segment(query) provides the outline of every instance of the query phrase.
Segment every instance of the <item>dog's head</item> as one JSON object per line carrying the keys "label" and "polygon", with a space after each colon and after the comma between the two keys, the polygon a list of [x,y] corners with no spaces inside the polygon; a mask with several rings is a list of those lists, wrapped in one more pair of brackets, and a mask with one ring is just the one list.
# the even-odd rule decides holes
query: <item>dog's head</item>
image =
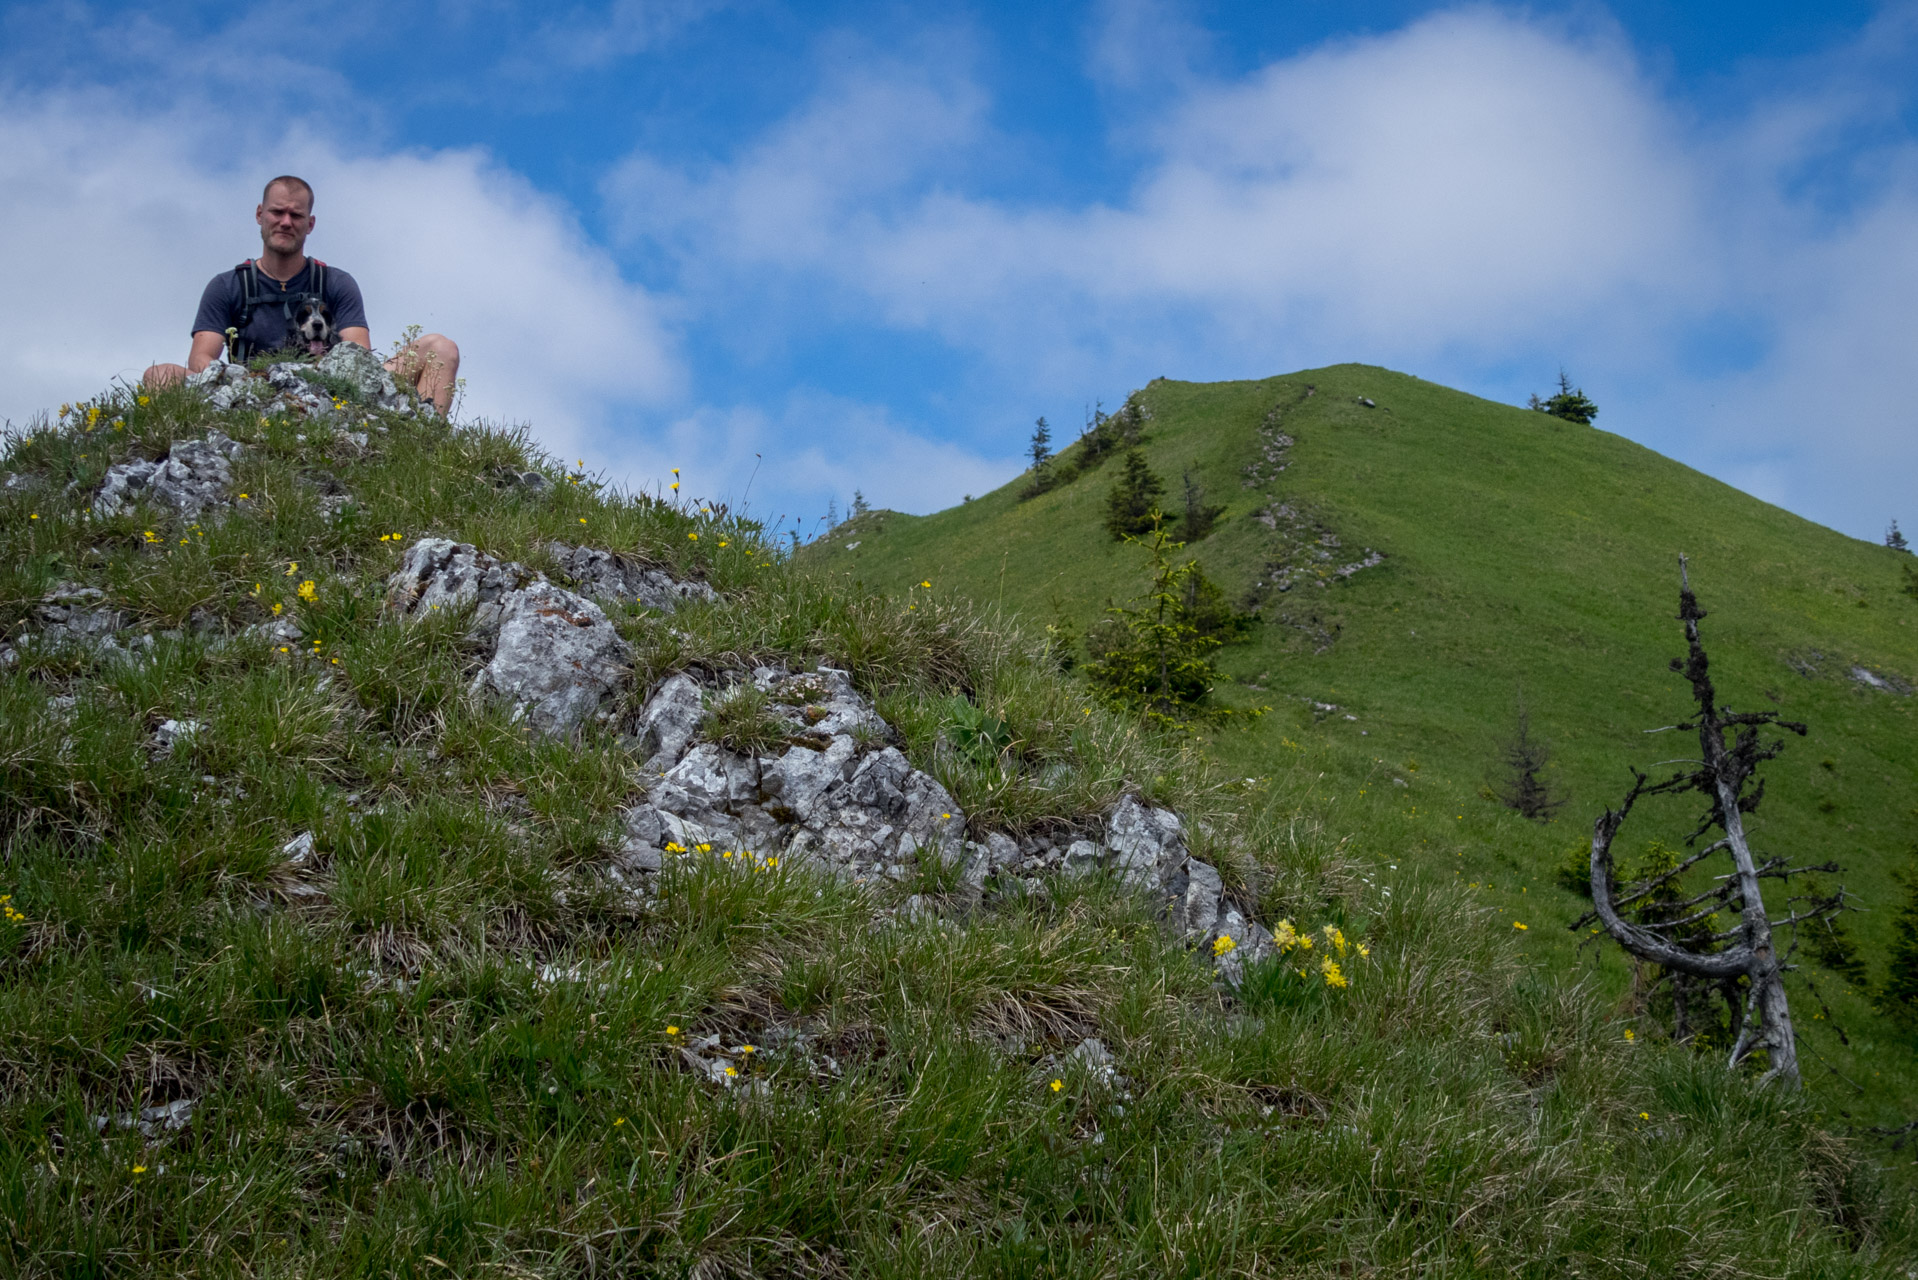
{"label": "dog's head", "polygon": [[301,342],[311,354],[323,355],[337,343],[338,338],[329,308],[322,302],[307,301],[300,304],[295,314],[295,326]]}

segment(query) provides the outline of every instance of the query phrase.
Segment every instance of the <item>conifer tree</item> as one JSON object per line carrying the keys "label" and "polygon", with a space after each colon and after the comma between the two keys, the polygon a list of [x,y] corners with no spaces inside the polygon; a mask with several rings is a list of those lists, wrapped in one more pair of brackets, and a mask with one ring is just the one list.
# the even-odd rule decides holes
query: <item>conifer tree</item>
{"label": "conifer tree", "polygon": [[1190,468],[1183,472],[1184,494],[1184,512],[1180,526],[1181,535],[1187,543],[1198,542],[1210,534],[1225,507],[1206,504],[1204,490],[1194,479]]}
{"label": "conifer tree", "polygon": [[1548,823],[1565,802],[1554,796],[1548,784],[1539,776],[1550,762],[1550,746],[1532,734],[1528,710],[1521,691],[1518,703],[1515,730],[1502,748],[1501,755],[1506,774],[1498,793],[1500,802],[1529,819]]}
{"label": "conifer tree", "polygon": [[1183,608],[1189,581],[1200,571],[1195,561],[1175,562],[1172,555],[1184,546],[1166,534],[1155,511],[1150,525],[1151,581],[1147,591],[1128,607],[1109,608],[1107,621],[1087,639],[1092,656],[1084,671],[1092,685],[1114,703],[1136,709],[1155,722],[1175,726],[1203,715],[1217,674],[1210,655],[1222,644],[1218,638],[1201,634]]}
{"label": "conifer tree", "polygon": [[1885,545],[1893,549],[1910,552],[1910,544],[1899,528],[1897,522],[1894,518],[1890,523],[1885,539]]}
{"label": "conifer tree", "polygon": [[1561,368],[1558,378],[1558,393],[1542,401],[1536,394],[1531,395],[1528,408],[1577,423],[1589,426],[1598,413],[1597,405],[1584,395],[1582,388],[1574,389],[1567,373]]}
{"label": "conifer tree", "polygon": [[1108,496],[1105,528],[1114,540],[1140,536],[1154,530],[1163,520],[1158,505],[1165,492],[1164,482],[1151,471],[1142,452],[1132,448],[1125,454],[1122,473]]}
{"label": "conifer tree", "polygon": [[1912,1030],[1918,1030],[1918,874],[1908,873],[1906,877],[1907,891],[1906,900],[1893,922],[1892,942],[1888,951],[1888,969],[1885,981],[1877,994],[1876,1003],[1881,1013]]}

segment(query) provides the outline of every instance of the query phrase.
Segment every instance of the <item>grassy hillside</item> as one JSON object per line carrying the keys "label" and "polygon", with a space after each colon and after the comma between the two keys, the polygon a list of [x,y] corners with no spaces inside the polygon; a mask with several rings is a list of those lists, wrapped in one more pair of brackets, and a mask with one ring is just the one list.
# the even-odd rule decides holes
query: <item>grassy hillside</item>
{"label": "grassy hillside", "polygon": [[[1403,869],[1300,812],[1356,724],[1386,735],[1385,709],[1340,691],[1367,719],[1318,726],[1278,713],[1258,733],[1301,744],[1251,785],[1087,700],[1023,632],[938,586],[902,602],[777,557],[754,526],[600,488],[507,435],[347,408],[345,423],[221,412],[182,389],[147,397],[120,390],[6,441],[0,531],[0,894],[0,1274],[30,1276],[544,1276],[1881,1275],[1912,1258],[1918,1222],[1856,1145],[1831,1134],[1814,1099],[1756,1092],[1695,1055],[1632,1039],[1582,982],[1528,962],[1529,943],[1462,878]],[[671,672],[709,681],[772,662],[842,666],[978,827],[1086,829],[1127,790],[1184,810],[1202,852],[1330,947],[1349,937],[1343,986],[1274,965],[1233,991],[1132,892],[1100,876],[965,895],[951,865],[928,856],[904,883],[846,884],[798,861],[678,851],[643,895],[611,874],[624,808],[646,791],[630,713]],[[435,533],[551,571],[547,539],[586,541],[713,584],[720,596],[664,617],[636,604],[611,612],[634,657],[623,705],[572,741],[545,740],[470,688],[485,652],[461,615],[400,622],[379,601],[404,548]],[[190,521],[150,503],[104,518],[88,513],[109,464],[160,457],[216,426],[243,446],[218,512]],[[1005,718],[1021,749],[973,764],[940,745],[945,726],[986,713]],[[65,599],[116,611],[115,646],[44,640]]]}
{"label": "grassy hillside", "polygon": [[[1686,713],[1686,685],[1665,664],[1683,648],[1676,621],[1678,554],[1689,554],[1720,689],[1729,705],[1774,708],[1811,726],[1768,771],[1771,783],[1753,830],[1762,847],[1810,862],[1836,861],[1863,911],[1847,919],[1877,980],[1918,827],[1918,726],[1913,699],[1853,678],[1859,667],[1907,690],[1918,680],[1918,600],[1902,592],[1909,556],[1820,528],[1610,433],[1473,397],[1383,369],[1346,365],[1260,381],[1200,385],[1156,380],[1133,398],[1147,413],[1142,446],[1176,510],[1187,471],[1228,511],[1213,534],[1190,548],[1212,577],[1265,618],[1251,641],[1221,654],[1224,701],[1273,709],[1250,729],[1218,733],[1208,745],[1229,772],[1260,778],[1346,838],[1352,853],[1449,873],[1502,914],[1528,924],[1525,946],[1562,969],[1600,965],[1607,991],[1624,994],[1624,966],[1579,950],[1564,928],[1586,904],[1557,886],[1552,871],[1629,781],[1626,769],[1683,754],[1684,743],[1643,733]],[[1067,619],[1082,633],[1104,608],[1141,590],[1144,550],[1112,541],[1099,527],[1116,460],[1048,493],[1021,501],[1028,479],[924,519],[880,511],[841,527],[807,554],[878,588],[983,600],[1038,625]],[[1814,966],[1805,971],[1829,1004],[1828,1018],[1801,984],[1808,1075],[1827,1113],[1840,1123],[1894,1123],[1918,1114],[1912,1042],[1875,1016],[1860,992]],[[1486,797],[1522,691],[1534,728],[1556,751],[1547,779],[1569,802],[1551,826],[1526,822]],[[1621,848],[1685,835],[1691,815],[1668,810],[1628,824]],[[1318,571],[1361,560],[1367,548],[1385,561],[1323,586]],[[1289,565],[1300,585],[1274,591],[1275,565]],[[1323,562],[1311,553],[1324,533],[1338,540]],[[1270,527],[1257,516],[1285,503]]]}

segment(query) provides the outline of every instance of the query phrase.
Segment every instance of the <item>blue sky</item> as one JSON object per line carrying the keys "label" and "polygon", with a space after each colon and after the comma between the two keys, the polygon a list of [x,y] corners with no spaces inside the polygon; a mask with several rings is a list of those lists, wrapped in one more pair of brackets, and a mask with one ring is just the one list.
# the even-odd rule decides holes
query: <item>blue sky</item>
{"label": "blue sky", "polygon": [[314,252],[360,277],[379,344],[410,322],[451,333],[467,352],[467,413],[527,425],[549,449],[641,486],[679,465],[698,494],[735,499],[810,527],[832,499],[930,511],[1011,477],[1034,416],[1069,425],[1152,378],[1255,377],[1344,360],[1383,364],[1508,402],[1547,388],[1562,363],[1602,407],[1599,423],[1819,522],[1875,540],[1892,518],[1918,529],[1918,406],[1909,390],[1918,339],[1918,4],[1263,4],[907,5],[666,2],[534,7],[472,0],[396,7],[345,0],[322,7],[22,5],[0,10],[0,253],[11,304],[0,318],[0,414],[15,421],[183,350],[192,306],[206,277],[253,251],[250,211],[264,176],[299,171],[319,188]]}

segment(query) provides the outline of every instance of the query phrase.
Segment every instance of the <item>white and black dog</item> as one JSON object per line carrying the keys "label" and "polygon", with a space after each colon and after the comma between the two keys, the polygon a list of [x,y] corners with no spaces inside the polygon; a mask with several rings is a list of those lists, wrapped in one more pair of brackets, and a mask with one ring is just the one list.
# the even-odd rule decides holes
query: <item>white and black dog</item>
{"label": "white and black dog", "polygon": [[340,341],[330,310],[324,302],[307,301],[301,303],[295,312],[295,326],[302,345],[310,355],[324,355]]}

